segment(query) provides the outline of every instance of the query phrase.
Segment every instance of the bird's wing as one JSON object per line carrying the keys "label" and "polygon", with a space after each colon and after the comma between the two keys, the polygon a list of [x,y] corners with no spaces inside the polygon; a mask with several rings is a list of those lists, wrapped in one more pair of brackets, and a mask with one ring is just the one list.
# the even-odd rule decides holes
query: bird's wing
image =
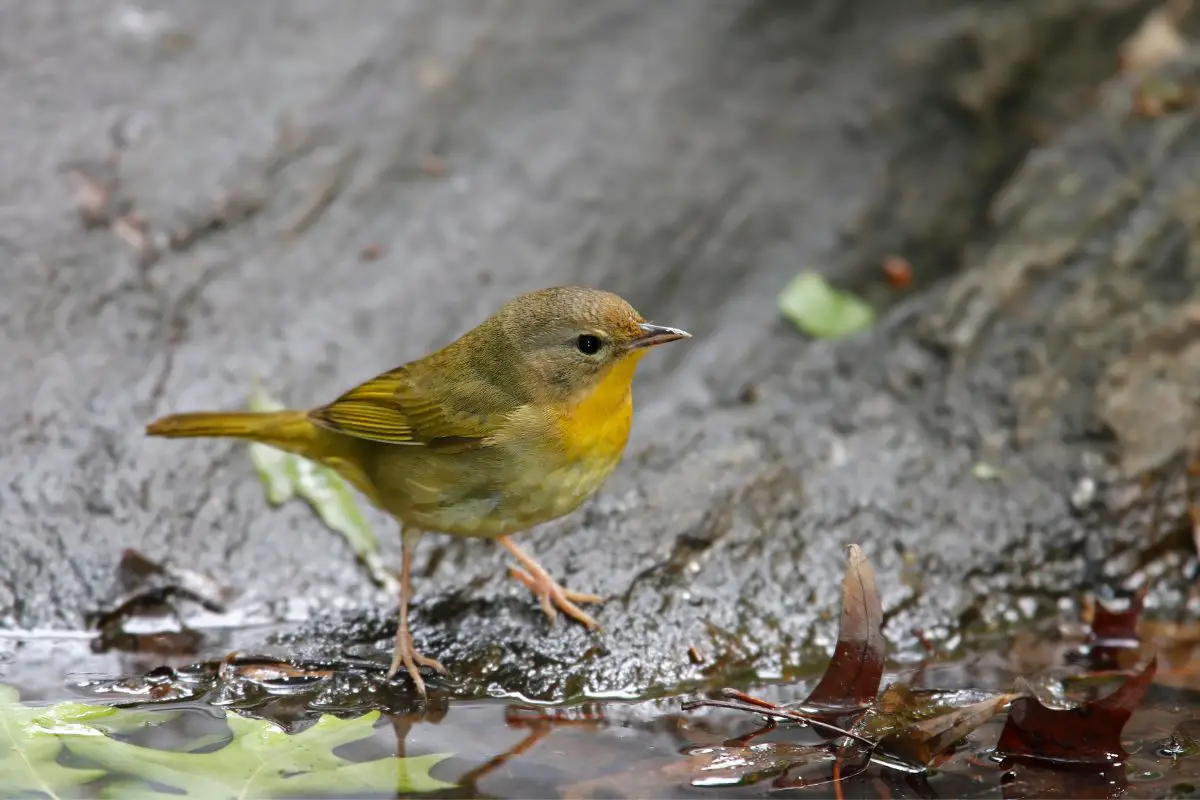
{"label": "bird's wing", "polygon": [[[417,385],[408,369],[402,367],[378,376],[348,391],[330,404],[314,409],[308,413],[314,423],[352,437],[389,444],[424,446],[446,452],[470,450],[489,444],[494,430],[493,415],[474,413],[460,403],[449,402]],[[485,386],[456,386],[456,396],[478,396]]]}

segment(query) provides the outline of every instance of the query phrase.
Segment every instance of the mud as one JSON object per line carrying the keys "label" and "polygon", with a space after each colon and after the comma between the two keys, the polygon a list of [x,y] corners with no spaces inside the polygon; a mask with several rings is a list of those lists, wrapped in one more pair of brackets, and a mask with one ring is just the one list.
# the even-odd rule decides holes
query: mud
{"label": "mud", "polygon": [[[75,629],[118,594],[117,565],[126,547],[214,575],[244,592],[235,605],[309,623],[261,645],[264,651],[385,657],[395,601],[374,589],[346,547],[298,503],[270,511],[243,448],[229,443],[147,441],[141,425],[165,411],[243,405],[256,377],[292,405],[317,405],[355,382],[446,342],[518,291],[571,281],[619,291],[653,320],[688,328],[697,338],[647,359],[637,386],[638,417],[628,459],[604,492],[580,513],[524,537],[546,567],[570,586],[607,595],[600,635],[548,624],[492,544],[424,539],[413,626],[419,646],[451,667],[454,694],[513,693],[532,698],[653,694],[716,676],[789,676],[829,652],[845,544],[860,543],[877,569],[893,645],[916,647],[911,628],[958,645],[975,632],[1043,613],[1090,588],[1136,578],[1147,568],[1147,513],[1098,518],[1131,500],[1121,481],[1174,462],[1194,428],[1200,373],[1194,338],[1196,118],[1190,108],[1148,119],[1132,112],[1133,78],[1114,77],[1118,47],[1152,5],[1138,0],[1027,2],[609,3],[598,5],[356,3],[330,16],[326,4],[277,1],[221,7],[178,2],[159,28],[110,4],[31,3],[0,32],[9,67],[0,78],[12,122],[0,131],[9,194],[0,223],[0,345],[9,358],[0,396],[0,621],[5,627]],[[776,294],[800,268],[816,268],[885,309],[877,329],[846,342],[809,342],[776,316]],[[82,226],[63,164],[75,163],[103,189],[102,226]],[[1179,599],[1184,552],[1173,544],[1153,557],[1167,562],[1150,605]],[[912,260],[917,284],[907,296],[888,287],[878,265],[892,253]],[[1080,513],[1079,485],[1100,487]],[[1167,537],[1179,511],[1159,515]],[[1186,63],[1171,80],[1195,79]]]}

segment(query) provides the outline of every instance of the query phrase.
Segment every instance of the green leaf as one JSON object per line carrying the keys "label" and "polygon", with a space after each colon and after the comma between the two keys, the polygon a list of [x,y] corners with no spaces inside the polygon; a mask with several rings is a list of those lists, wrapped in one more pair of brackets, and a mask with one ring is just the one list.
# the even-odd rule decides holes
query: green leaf
{"label": "green leaf", "polygon": [[[254,467],[265,487],[268,500],[271,504],[277,506],[292,498],[295,492],[291,466],[296,457],[283,451],[258,443],[250,443],[249,448],[250,457]],[[251,410],[261,412],[282,410],[284,406],[269,396],[257,385],[251,395],[249,405]]]}
{"label": "green leaf", "polygon": [[296,492],[310,504],[328,527],[344,536],[356,553],[379,552],[379,543],[347,484],[332,470],[305,459],[295,458],[294,469],[294,484]]}
{"label": "green leaf", "polygon": [[[251,460],[264,485],[269,503],[277,506],[297,496],[307,501],[326,526],[343,537],[357,557],[365,564],[376,582],[393,593],[399,593],[399,583],[384,565],[378,541],[348,484],[333,470],[298,456],[258,443],[250,443]],[[248,404],[253,411],[274,411],[283,409],[284,405],[268,395],[261,387],[255,387]]]}
{"label": "green leaf", "polygon": [[[234,738],[227,745],[208,753],[157,750],[104,737],[65,736],[71,751],[113,771],[182,792],[187,796],[217,799],[250,797],[261,798],[333,793],[341,795],[359,792],[416,793],[451,788],[455,785],[432,778],[429,772],[450,754],[436,754],[414,758],[386,757],[367,762],[351,762],[333,754],[337,747],[372,736],[379,711],[347,720],[324,714],[315,725],[297,734],[289,734],[268,722],[229,714],[226,719]],[[164,797],[151,791],[144,783],[125,781],[107,787],[105,797]]]}
{"label": "green leaf", "polygon": [[806,271],[796,276],[781,293],[779,300],[781,312],[803,332],[816,338],[832,339],[846,336],[868,328],[875,322],[875,313],[871,306],[855,296],[835,289],[818,272]]}
{"label": "green leaf", "polygon": [[75,736],[90,736],[104,737],[102,733],[88,726],[88,722],[112,713],[112,709],[67,702],[51,708],[26,707],[19,704],[17,690],[0,684],[0,785],[8,797],[29,793],[40,793],[51,798],[75,797],[80,795],[78,788],[105,775],[102,770],[72,768],[59,764],[57,760],[63,748],[60,732],[68,729]]}

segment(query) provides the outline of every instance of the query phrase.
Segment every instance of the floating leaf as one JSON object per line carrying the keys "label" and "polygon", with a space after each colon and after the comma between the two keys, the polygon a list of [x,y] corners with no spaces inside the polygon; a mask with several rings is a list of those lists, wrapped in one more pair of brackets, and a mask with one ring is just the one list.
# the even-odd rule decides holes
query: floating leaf
{"label": "floating leaf", "polygon": [[873,569],[859,545],[850,545],[846,572],[842,584],[842,606],[837,643],[833,657],[820,682],[812,691],[803,705],[852,710],[864,708],[877,696],[883,673],[886,645],[882,632],[882,607]]}
{"label": "floating leaf", "polygon": [[[376,582],[391,592],[399,593],[399,583],[383,563],[378,540],[361,509],[351,488],[334,470],[303,458],[259,443],[250,443],[251,460],[264,485],[268,500],[273,505],[279,505],[297,496],[307,501],[327,527],[341,535],[368,569]],[[249,403],[251,411],[280,411],[285,407],[259,387],[252,392]]]}
{"label": "floating leaf", "polygon": [[1017,694],[1005,694],[958,708],[950,712],[919,721],[883,737],[878,743],[876,752],[912,768],[920,769],[929,766],[936,757],[947,751],[950,747],[1003,710],[1004,706],[1018,698]]}
{"label": "floating leaf", "polygon": [[78,795],[78,787],[104,776],[103,770],[74,768],[61,765],[57,760],[64,746],[58,734],[68,731],[77,736],[90,735],[103,737],[102,733],[89,726],[88,722],[113,713],[111,709],[67,702],[51,708],[26,707],[19,704],[17,691],[12,687],[0,685],[0,785],[9,797],[28,793],[56,798]]}
{"label": "floating leaf", "polygon": [[[436,754],[410,758],[386,757],[366,762],[351,762],[334,754],[336,748],[372,736],[378,711],[347,720],[324,714],[316,724],[297,734],[289,734],[268,722],[229,714],[226,719],[234,738],[216,751],[202,753],[158,750],[100,736],[64,735],[70,750],[110,770],[196,797],[211,799],[252,797],[263,798],[311,794],[344,795],[367,792],[408,794],[451,788],[455,785],[431,777],[430,771],[449,754]],[[163,797],[139,782],[125,781],[107,788],[110,797]]]}
{"label": "floating leaf", "polygon": [[1023,697],[1013,703],[997,746],[998,754],[1058,762],[1119,764],[1129,758],[1121,743],[1121,732],[1135,709],[1140,703],[1156,671],[1158,658],[1154,658],[1137,674],[1129,678],[1112,694],[1070,709],[1050,709],[1033,696]]}
{"label": "floating leaf", "polygon": [[781,312],[803,332],[816,338],[831,339],[843,337],[871,327],[875,319],[875,313],[871,306],[855,296],[835,289],[816,271],[805,271],[796,276],[781,293],[779,300]]}

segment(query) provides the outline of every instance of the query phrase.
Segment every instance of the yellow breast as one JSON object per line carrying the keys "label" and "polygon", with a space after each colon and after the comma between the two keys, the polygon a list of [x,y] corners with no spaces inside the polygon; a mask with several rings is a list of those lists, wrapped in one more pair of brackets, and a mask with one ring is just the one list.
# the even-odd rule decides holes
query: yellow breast
{"label": "yellow breast", "polygon": [[562,451],[568,462],[598,461],[615,463],[621,456],[628,440],[632,415],[632,402],[631,385],[638,362],[643,353],[635,352],[618,363],[588,392],[559,409],[557,414]]}

